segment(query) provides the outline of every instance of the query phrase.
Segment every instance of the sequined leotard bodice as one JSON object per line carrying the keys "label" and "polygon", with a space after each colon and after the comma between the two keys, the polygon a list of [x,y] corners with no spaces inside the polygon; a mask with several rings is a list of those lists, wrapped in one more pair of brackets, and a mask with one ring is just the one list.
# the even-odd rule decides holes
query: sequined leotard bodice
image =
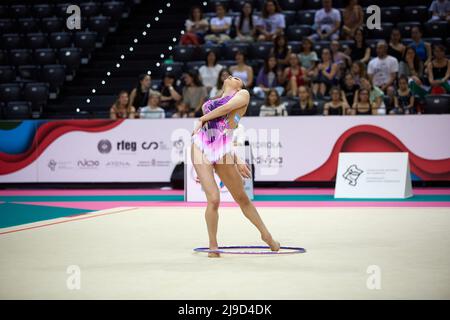
{"label": "sequined leotard bodice", "polygon": [[[232,137],[234,128],[232,126],[230,119],[231,114],[227,114],[211,120],[210,120],[203,126],[199,132],[192,137],[192,142],[196,144],[199,148],[206,156],[209,161],[214,164],[218,162],[224,155],[232,151]],[[206,114],[227,103],[237,93],[213,100],[209,100],[204,103],[202,107],[203,113]],[[240,119],[240,115],[236,113],[233,119],[236,127]]]}

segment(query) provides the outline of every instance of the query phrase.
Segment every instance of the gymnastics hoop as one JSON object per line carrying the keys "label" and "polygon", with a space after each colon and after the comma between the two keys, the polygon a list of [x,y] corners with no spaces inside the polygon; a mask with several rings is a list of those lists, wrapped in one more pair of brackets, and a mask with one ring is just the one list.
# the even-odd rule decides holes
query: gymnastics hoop
{"label": "gymnastics hoop", "polygon": [[212,253],[230,254],[251,255],[263,255],[286,254],[293,254],[304,253],[307,251],[303,248],[297,247],[287,247],[281,246],[279,249],[292,250],[288,252],[270,251],[226,251],[229,249],[270,249],[270,246],[226,246],[222,247],[218,247],[218,250],[211,250],[206,247],[201,247],[193,249],[195,252]]}

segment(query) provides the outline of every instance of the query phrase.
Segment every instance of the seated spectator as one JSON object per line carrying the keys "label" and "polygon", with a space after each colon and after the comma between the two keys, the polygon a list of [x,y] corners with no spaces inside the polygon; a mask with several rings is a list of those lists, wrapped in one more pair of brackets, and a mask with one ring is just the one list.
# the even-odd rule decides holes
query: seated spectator
{"label": "seated spectator", "polygon": [[348,55],[341,51],[341,47],[339,41],[335,40],[333,40],[330,45],[330,50],[333,57],[332,58],[333,62],[339,66],[339,70],[337,76],[339,78],[341,78],[341,74],[345,74],[345,70],[351,66],[351,59]]}
{"label": "seated spectator", "polygon": [[232,22],[232,18],[226,15],[226,9],[223,3],[217,2],[216,5],[216,17],[213,17],[210,22],[210,34],[205,35],[205,41],[211,43],[218,43],[220,44],[230,40],[230,33]]}
{"label": "seated spectator", "polygon": [[134,107],[135,106],[130,105],[129,102],[129,96],[127,91],[120,91],[120,92],[117,99],[110,109],[110,119],[116,120],[117,119],[134,119],[136,115],[136,111]]}
{"label": "seated spectator", "polygon": [[341,16],[340,11],[332,7],[332,0],[323,0],[323,9],[316,11],[314,21],[314,27],[315,33],[309,37],[313,40],[339,40],[339,31],[341,24]]}
{"label": "seated spectator", "polygon": [[208,52],[206,59],[206,64],[199,68],[199,77],[203,84],[206,88],[208,92],[214,87],[217,82],[218,77],[219,73],[223,68],[223,66],[217,63],[217,57],[215,52],[212,50]]}
{"label": "seated spectator", "polygon": [[414,107],[415,105],[415,99],[408,86],[408,78],[405,76],[401,76],[398,81],[399,87],[397,93],[395,97],[395,109],[391,110],[388,114],[411,114],[415,113]]}
{"label": "seated spectator", "polygon": [[278,66],[276,57],[274,55],[270,55],[265,61],[263,67],[259,71],[258,75],[256,79],[256,85],[253,90],[253,93],[260,98],[264,98],[270,89],[275,89],[280,96],[284,93],[284,89],[280,80],[281,80],[282,76]]}
{"label": "seated spectator", "polygon": [[240,16],[235,19],[236,36],[235,41],[250,42],[254,41],[256,34],[258,24],[259,24],[257,16],[253,14],[253,7],[251,2],[247,1],[243,5]]}
{"label": "seated spectator", "polygon": [[310,87],[308,86],[300,86],[298,89],[299,97],[299,101],[298,105],[292,108],[291,115],[315,115],[317,114],[318,104],[313,99],[313,95]]}
{"label": "seated spectator", "polygon": [[190,71],[185,73],[183,78],[185,85],[182,91],[183,102],[187,104],[189,107],[190,112],[189,117],[202,116],[202,107],[208,94],[206,89],[203,85],[199,78],[197,72]]}
{"label": "seated spectator", "polygon": [[266,97],[265,103],[261,106],[259,116],[287,116],[286,104],[280,101],[280,97],[275,89],[270,89],[267,94]]}
{"label": "seated spectator", "polygon": [[273,41],[275,37],[279,35],[284,33],[285,26],[285,17],[279,4],[277,0],[266,0],[264,3],[261,14],[261,18],[259,20],[259,24],[257,29],[260,34],[258,37],[258,41]]}
{"label": "seated spectator", "polygon": [[366,68],[363,62],[359,61],[355,62],[354,61],[351,67],[350,72],[354,81],[356,85],[360,86],[361,84],[360,80],[363,78],[364,78],[367,76],[366,72]]}
{"label": "seated spectator", "polygon": [[354,104],[360,102],[358,93],[364,89],[368,91],[368,95],[370,110],[365,113],[364,108],[360,108],[355,114],[386,114],[386,107],[384,101],[384,92],[378,87],[373,84],[370,79],[366,78],[361,78],[361,88],[355,96]]}
{"label": "seated spectator", "polygon": [[412,42],[408,44],[416,50],[416,53],[424,64],[426,68],[428,64],[431,61],[432,57],[432,48],[430,43],[426,42],[422,39],[423,33],[421,27],[415,26],[411,29],[411,34]]}
{"label": "seated spectator", "polygon": [[383,99],[386,109],[386,113],[389,114],[390,112],[391,111],[396,109],[395,104],[396,93],[396,89],[392,86],[387,88],[387,92],[384,98]]}
{"label": "seated spectator", "polygon": [[341,85],[342,90],[344,93],[347,101],[350,108],[353,106],[355,92],[360,89],[359,85],[355,83],[355,80],[350,72],[347,72],[345,76]]}
{"label": "seated spectator", "polygon": [[160,102],[160,107],[164,109],[167,114],[172,114],[175,110],[176,103],[182,99],[181,93],[181,89],[175,83],[175,76],[171,73],[166,73],[160,86],[159,91],[161,93]]}
{"label": "seated spectator", "polygon": [[370,91],[364,88],[360,88],[362,89],[358,90],[355,96],[355,100],[352,109],[352,114],[355,115],[368,115],[377,114],[376,110],[377,110],[375,102],[370,102]]}
{"label": "seated spectator", "polygon": [[221,96],[221,93],[223,86],[224,81],[231,75],[230,70],[229,72],[228,68],[223,68],[219,73],[217,82],[215,87],[213,87],[209,94],[209,99],[212,99]]}
{"label": "seated spectator", "polygon": [[375,86],[379,87],[384,93],[388,87],[393,85],[399,71],[399,67],[397,59],[391,56],[387,55],[387,43],[383,40],[378,42],[377,47],[377,57],[371,60],[368,66],[367,74]]}
{"label": "seated spectator", "polygon": [[438,20],[450,22],[450,1],[446,0],[433,0],[431,4],[429,10],[431,12],[432,16],[430,20],[431,22],[434,21],[440,21]]}
{"label": "seated spectator", "polygon": [[274,44],[271,50],[270,54],[275,56],[280,66],[283,67],[287,66],[289,63],[289,59],[290,55],[292,52],[288,45],[287,38],[282,34],[275,37],[273,42]]}
{"label": "seated spectator", "polygon": [[391,31],[387,54],[395,58],[400,62],[403,59],[406,47],[402,42],[401,34],[399,28],[395,28]]}
{"label": "seated spectator", "polygon": [[129,106],[134,106],[137,108],[144,106],[146,106],[148,101],[149,93],[155,91],[151,89],[151,79],[150,75],[146,74],[140,74],[138,80],[139,78],[138,83],[136,87],[132,90],[129,99]]}
{"label": "seated spectator", "polygon": [[309,38],[305,38],[302,42],[302,47],[301,51],[298,55],[300,62],[300,63],[306,70],[308,77],[312,77],[314,74],[314,70],[316,67],[319,60],[317,54],[313,49],[313,43]]}
{"label": "seated spectator", "polygon": [[338,80],[337,75],[339,68],[337,64],[333,63],[331,52],[327,47],[322,50],[322,62],[318,66],[316,70],[315,77],[313,81],[313,92],[316,97],[322,98],[328,94],[329,89],[333,86],[338,85]]}
{"label": "seated spectator", "polygon": [[354,34],[353,38],[354,42],[350,47],[350,58],[351,58],[353,62],[358,61],[362,62],[363,64],[367,64],[369,61],[371,57],[371,50],[370,46],[367,45],[365,38],[364,31],[361,29],[357,29]]}
{"label": "seated spectator", "polygon": [[346,115],[350,113],[348,111],[350,108],[346,99],[345,93],[338,88],[340,87],[333,87],[330,91],[331,101],[326,103],[325,102],[323,114],[326,115]]}
{"label": "seated spectator", "polygon": [[163,109],[159,106],[161,94],[156,92],[152,92],[154,93],[150,93],[147,106],[139,108],[139,118],[144,119],[158,119],[165,118],[165,114],[164,109]]}
{"label": "seated spectator", "polygon": [[254,76],[252,67],[247,64],[246,63],[246,58],[243,52],[239,51],[235,54],[235,59],[237,64],[230,67],[231,76],[240,78],[243,82],[247,88],[251,88],[253,86]]}
{"label": "seated spectator", "polygon": [[189,117],[189,106],[185,103],[182,101],[178,101],[176,105],[176,112],[172,114],[172,118],[185,118]]}
{"label": "seated spectator", "polygon": [[403,59],[400,63],[398,67],[398,73],[399,77],[405,76],[411,81],[415,82],[419,86],[423,85],[421,79],[423,75],[423,62],[418,58],[415,48],[407,47],[405,51],[405,55]]}
{"label": "seated spectator", "polygon": [[282,79],[285,84],[286,95],[294,97],[298,95],[298,87],[304,85],[308,80],[306,73],[306,69],[301,66],[298,56],[294,53],[292,53],[289,58],[289,66],[284,69],[283,75]]}
{"label": "seated spectator", "polygon": [[185,34],[181,38],[180,43],[183,45],[199,45],[203,43],[205,35],[209,28],[208,20],[204,19],[202,9],[198,6],[192,6],[189,19],[186,20],[185,25]]}
{"label": "seated spectator", "polygon": [[359,5],[357,0],[346,0],[345,7],[343,11],[343,18],[342,37],[344,40],[348,40],[354,38],[355,33],[358,29],[362,27],[364,22],[364,13],[362,7]]}

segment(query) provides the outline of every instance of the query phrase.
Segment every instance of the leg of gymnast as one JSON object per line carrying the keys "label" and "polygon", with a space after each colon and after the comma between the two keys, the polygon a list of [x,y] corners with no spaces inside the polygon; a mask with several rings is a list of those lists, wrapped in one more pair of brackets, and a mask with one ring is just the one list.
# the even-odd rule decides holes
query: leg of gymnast
{"label": "leg of gymnast", "polygon": [[[231,151],[232,132],[237,126],[240,119],[244,116],[249,102],[250,96],[242,80],[236,77],[231,76],[224,81],[222,94],[221,98],[206,101],[202,107],[204,115],[197,120],[192,135],[191,155],[193,164],[207,198],[207,206],[205,214],[208,230],[210,251],[218,249],[217,235],[218,221],[218,210],[220,199],[219,191],[214,178],[213,170],[215,170],[245,215],[256,227],[260,231],[262,240],[268,244],[272,251],[277,251],[281,248],[279,242],[275,241],[264,224],[256,209],[245,193],[242,176],[246,177],[251,173],[246,164]],[[219,253],[210,252],[208,257],[220,257]]]}

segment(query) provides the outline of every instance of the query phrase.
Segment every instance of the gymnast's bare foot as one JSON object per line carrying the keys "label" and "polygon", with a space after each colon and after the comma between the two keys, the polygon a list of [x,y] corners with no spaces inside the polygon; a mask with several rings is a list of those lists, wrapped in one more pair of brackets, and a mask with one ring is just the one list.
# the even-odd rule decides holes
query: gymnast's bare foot
{"label": "gymnast's bare foot", "polygon": [[[218,258],[220,257],[220,253],[216,252],[209,252],[208,255],[209,258]],[[218,250],[218,247],[214,246],[216,247],[209,247],[210,250]]]}
{"label": "gymnast's bare foot", "polygon": [[277,241],[273,239],[271,235],[267,235],[265,236],[261,236],[262,240],[268,244],[272,252],[273,251],[279,251],[280,249],[280,243]]}

